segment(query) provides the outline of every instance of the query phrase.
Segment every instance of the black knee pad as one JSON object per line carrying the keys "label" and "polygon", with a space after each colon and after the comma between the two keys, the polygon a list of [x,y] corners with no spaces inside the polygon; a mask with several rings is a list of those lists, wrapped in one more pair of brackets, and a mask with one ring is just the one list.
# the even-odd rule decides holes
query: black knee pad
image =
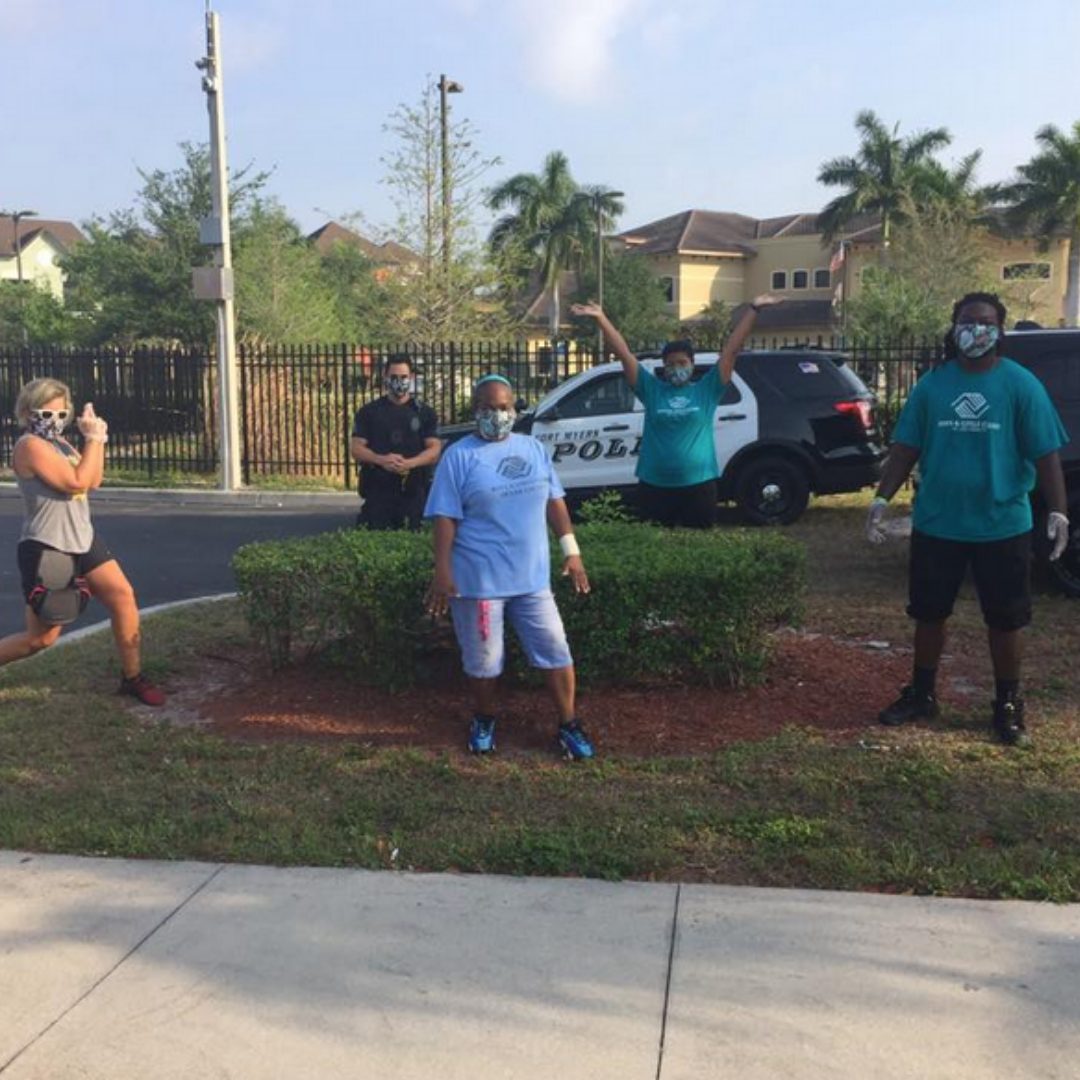
{"label": "black knee pad", "polygon": [[85,609],[90,598],[89,588],[84,578],[78,576],[75,558],[69,554],[49,549],[41,551],[37,573],[37,582],[27,598],[27,602],[40,621],[51,626],[61,626],[73,623]]}

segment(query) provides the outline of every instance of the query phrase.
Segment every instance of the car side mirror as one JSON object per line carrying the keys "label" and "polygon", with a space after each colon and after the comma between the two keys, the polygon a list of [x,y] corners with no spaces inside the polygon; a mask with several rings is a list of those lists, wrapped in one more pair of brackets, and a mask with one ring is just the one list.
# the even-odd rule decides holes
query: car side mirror
{"label": "car side mirror", "polygon": [[560,415],[557,406],[552,406],[539,413],[534,417],[535,421],[543,423],[551,422],[559,419]]}
{"label": "car side mirror", "polygon": [[518,397],[515,402],[515,409],[519,414],[528,410],[528,403],[523,397]]}

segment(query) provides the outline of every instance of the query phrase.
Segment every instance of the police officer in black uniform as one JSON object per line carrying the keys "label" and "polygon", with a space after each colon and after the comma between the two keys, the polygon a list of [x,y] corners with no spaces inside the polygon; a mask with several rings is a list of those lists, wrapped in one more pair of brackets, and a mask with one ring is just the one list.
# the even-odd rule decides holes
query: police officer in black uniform
{"label": "police officer in black uniform", "polygon": [[377,530],[408,528],[414,530],[420,529],[432,468],[440,457],[441,443],[437,436],[437,419],[434,411],[414,398],[414,376],[411,358],[396,354],[386,360],[383,371],[385,395],[361,408],[355,416],[351,442],[351,454],[360,467],[360,493],[364,501],[356,524]]}

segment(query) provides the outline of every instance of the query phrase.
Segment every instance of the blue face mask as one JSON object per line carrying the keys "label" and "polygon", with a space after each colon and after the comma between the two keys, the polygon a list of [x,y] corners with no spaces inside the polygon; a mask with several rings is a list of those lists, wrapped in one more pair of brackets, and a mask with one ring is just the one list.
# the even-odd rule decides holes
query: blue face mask
{"label": "blue face mask", "polygon": [[959,323],[954,327],[953,336],[959,353],[967,359],[976,359],[985,355],[995,347],[999,339],[1000,333],[999,327],[991,324],[969,323]]}
{"label": "blue face mask", "polygon": [[678,387],[686,385],[691,379],[693,372],[693,368],[688,365],[678,365],[676,366],[670,366],[665,368],[666,380],[670,385]]}
{"label": "blue face mask", "polygon": [[497,409],[489,407],[484,407],[477,410],[475,414],[475,420],[477,432],[481,438],[490,441],[499,441],[508,437],[512,431],[516,418],[516,412],[512,409]]}

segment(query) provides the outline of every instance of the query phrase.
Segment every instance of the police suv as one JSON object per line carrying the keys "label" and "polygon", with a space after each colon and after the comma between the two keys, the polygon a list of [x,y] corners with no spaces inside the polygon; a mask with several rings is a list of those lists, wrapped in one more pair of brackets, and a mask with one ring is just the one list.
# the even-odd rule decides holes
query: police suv
{"label": "police suv", "polygon": [[[854,491],[876,483],[884,453],[873,411],[874,397],[839,353],[804,349],[747,352],[740,355],[732,378],[714,415],[714,437],[719,473],[719,499],[736,502],[745,520],[755,524],[784,524],[796,520],[806,508],[810,495]],[[521,414],[515,430],[532,434],[548,448],[572,507],[600,492],[615,489],[634,504],[637,482],[634,472],[642,440],[644,414],[618,363],[606,363],[577,374],[548,393],[534,409]],[[695,378],[700,378],[717,360],[717,353],[697,354]],[[662,377],[662,365],[656,356],[647,356],[640,363]],[[447,428],[442,434],[452,440],[459,432]]]}

